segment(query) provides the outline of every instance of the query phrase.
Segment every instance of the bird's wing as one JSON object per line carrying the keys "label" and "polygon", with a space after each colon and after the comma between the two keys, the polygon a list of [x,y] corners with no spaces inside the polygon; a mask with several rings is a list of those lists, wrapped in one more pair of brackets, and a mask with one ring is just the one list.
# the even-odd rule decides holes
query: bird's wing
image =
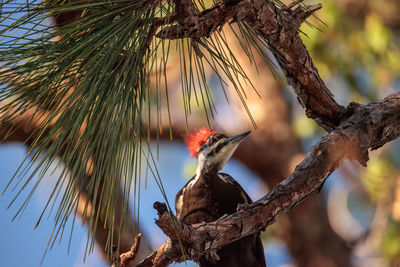
{"label": "bird's wing", "polygon": [[227,182],[231,184],[239,191],[241,196],[245,203],[249,204],[253,202],[251,198],[237,181],[229,175],[225,173],[218,173],[219,177],[225,182]]}
{"label": "bird's wing", "polygon": [[183,192],[184,190],[193,179],[195,179],[195,176],[193,176],[184,186],[183,188],[179,190],[175,198],[175,212],[178,219],[179,220],[181,220],[180,215],[182,214],[180,214],[182,210],[183,202]]}

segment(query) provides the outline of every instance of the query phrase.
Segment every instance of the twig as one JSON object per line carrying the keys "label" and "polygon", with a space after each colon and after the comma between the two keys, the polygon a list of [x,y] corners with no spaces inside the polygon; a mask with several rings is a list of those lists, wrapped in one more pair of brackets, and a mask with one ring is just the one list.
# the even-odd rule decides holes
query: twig
{"label": "twig", "polygon": [[119,256],[120,263],[119,266],[122,267],[127,267],[130,262],[134,260],[136,256],[139,249],[141,237],[141,233],[139,233],[135,238],[134,244],[132,246],[130,250],[130,251],[123,253]]}
{"label": "twig", "polygon": [[295,6],[305,1],[303,0],[296,0],[292,2],[285,6],[280,9],[283,11],[287,11],[291,9]]}
{"label": "twig", "polygon": [[168,266],[170,263],[175,262],[181,262],[183,261],[181,252],[179,249],[178,245],[174,244],[171,240],[167,240],[160,248],[152,253],[138,264],[137,263],[136,267],[157,267],[155,266],[161,267]]}

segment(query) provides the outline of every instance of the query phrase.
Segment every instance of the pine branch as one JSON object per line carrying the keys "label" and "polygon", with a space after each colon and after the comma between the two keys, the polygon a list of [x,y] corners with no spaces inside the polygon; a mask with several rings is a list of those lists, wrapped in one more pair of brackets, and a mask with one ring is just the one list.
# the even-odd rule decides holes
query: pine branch
{"label": "pine branch", "polygon": [[181,250],[180,251],[179,247],[172,243],[173,242],[169,239],[157,250],[155,251],[134,267],[154,267],[152,266],[164,267],[174,262],[183,262]]}
{"label": "pine branch", "polygon": [[[1,83],[7,87],[1,93],[1,98],[7,100],[0,104],[0,138],[2,142],[18,141],[27,145],[32,152],[30,160],[40,159],[37,165],[49,167],[42,162],[53,161],[56,156],[64,163],[64,170],[54,190],[64,181],[66,173],[71,174],[62,200],[69,203],[59,206],[56,228],[61,227],[74,214],[80,215],[83,222],[87,224],[93,237],[98,243],[106,259],[112,245],[116,245],[120,250],[125,251],[130,247],[130,241],[137,227],[128,208],[126,190],[119,187],[122,175],[117,175],[115,181],[110,182],[110,177],[104,169],[110,168],[110,164],[102,162],[103,157],[96,157],[96,153],[117,154],[115,147],[116,141],[107,146],[105,141],[103,148],[95,142],[96,137],[103,140],[100,127],[105,133],[114,130],[103,122],[103,118],[97,120],[87,112],[78,113],[82,103],[95,105],[97,95],[101,94],[100,86],[93,86],[94,98],[79,103],[83,98],[78,84],[82,85],[82,76],[88,75],[88,71],[76,71],[83,65],[81,57],[82,49],[77,51],[74,46],[81,36],[91,30],[96,31],[96,26],[104,22],[103,26],[108,27],[113,21],[121,18],[125,11],[136,6],[130,1],[120,1],[121,8],[117,9],[105,2],[89,3],[74,0],[62,4],[58,1],[51,1],[33,6],[32,12],[24,15],[32,20],[37,16],[46,17],[51,15],[43,15],[40,9],[45,10],[53,16],[58,30],[35,40],[29,39],[28,45],[13,44],[8,47],[10,53],[6,53],[2,48],[2,57],[9,67],[1,70]],[[149,46],[160,19],[156,19],[152,30],[151,26],[144,44],[135,46],[142,48],[136,50],[144,55]],[[138,7],[154,5],[146,15],[147,20],[136,26],[146,28],[152,13],[159,1],[142,1]],[[127,68],[127,57],[118,51],[110,49],[117,59],[114,66],[122,69]],[[29,19],[22,18],[9,28],[29,29],[24,23],[29,23]],[[56,52],[58,46],[72,47],[65,59],[61,53]],[[92,39],[95,34],[88,33],[88,38],[82,38],[80,44],[89,44],[89,51],[94,51],[87,40]],[[149,248],[144,239],[139,254],[148,254]],[[25,64],[15,64],[14,58],[29,58]],[[74,109],[77,111],[76,122],[65,118],[72,114]],[[98,18],[91,16],[94,13],[103,18],[99,23],[91,23]],[[71,63],[71,50],[75,50],[76,63]],[[107,88],[108,83],[96,81],[101,85]],[[97,5],[107,6],[99,12]],[[52,193],[47,204],[55,200]],[[85,145],[82,141],[87,138],[92,139]],[[104,109],[98,113],[101,117],[106,113]],[[97,189],[104,190],[104,194],[97,194]],[[124,162],[124,156],[118,154],[120,161]],[[99,52],[95,55],[104,58],[104,54]],[[88,11],[86,4],[95,8]],[[52,25],[47,25],[45,29],[53,29]],[[20,10],[24,10],[24,3],[21,3]],[[113,113],[116,105],[110,105]],[[70,132],[68,137],[61,132]],[[73,130],[66,130],[74,124]],[[112,173],[117,173],[114,165]],[[88,153],[86,158],[79,156]],[[138,63],[130,61],[131,66]],[[42,49],[42,45],[51,49]],[[97,134],[88,133],[94,130]],[[118,185],[112,188],[111,183]],[[100,50],[107,46],[101,45]],[[103,208],[108,204],[107,211]],[[31,180],[33,173],[27,180]],[[114,133],[107,136],[116,136]],[[130,112],[127,107],[125,112]],[[42,152],[42,157],[37,156]],[[124,5],[129,6],[125,10]],[[117,80],[122,81],[121,76]],[[88,144],[94,144],[91,148]]]}
{"label": "pine branch", "polygon": [[[185,225],[178,222],[167,210],[165,204],[157,203],[153,206],[158,210],[159,218],[156,223],[170,239],[161,247],[137,266],[144,266],[165,266],[170,263],[182,261],[177,241],[176,228],[185,250],[185,255],[190,259],[197,260],[200,256],[222,247],[241,238],[263,230],[268,226],[275,222],[276,218],[289,211],[300,203],[312,193],[319,190],[329,176],[345,159],[354,160],[365,166],[368,159],[368,149],[376,149],[388,142],[400,136],[400,93],[393,93],[381,101],[365,105],[351,104],[345,109],[352,115],[342,121],[337,128],[319,141],[296,168],[292,175],[285,179],[264,197],[248,206],[244,207],[237,212],[223,217],[213,222],[193,225]],[[161,258],[165,260],[159,263],[156,259]]]}
{"label": "pine branch", "polygon": [[[82,188],[88,179],[87,198],[98,210],[89,214],[91,224],[96,228],[98,224],[98,218],[112,218],[116,212],[115,208],[118,201],[117,193],[122,177],[128,177],[126,184],[130,185],[132,177],[137,174],[142,146],[140,137],[145,130],[142,121],[152,97],[145,91],[149,88],[151,68],[155,65],[165,66],[168,56],[158,65],[157,51],[161,47],[160,42],[151,43],[159,27],[177,22],[188,23],[184,17],[178,17],[176,12],[171,12],[169,2],[162,6],[160,1],[103,1],[89,2],[74,0],[65,2],[56,0],[35,5],[30,9],[30,2],[22,3],[15,9],[5,4],[8,13],[25,14],[0,33],[2,38],[7,38],[7,31],[21,30],[27,33],[13,39],[0,52],[8,70],[3,70],[0,74],[2,84],[8,83],[1,95],[2,100],[10,101],[10,106],[2,108],[0,112],[19,107],[25,111],[36,105],[40,108],[40,112],[32,111],[35,116],[46,109],[46,114],[41,117],[37,128],[40,133],[31,141],[32,161],[39,159],[38,166],[27,180],[31,181],[41,166],[46,170],[46,162],[52,162],[57,156],[66,163],[63,173],[69,172],[75,180],[68,180],[68,187],[73,189],[65,191],[58,213],[62,218],[57,221],[59,229],[77,206],[72,193]],[[217,46],[206,44],[214,64],[224,71],[232,81],[245,74],[232,62],[232,55],[226,56],[221,54]],[[197,52],[195,67],[199,84],[206,84],[203,62],[197,59],[202,56]],[[175,1],[176,9],[196,15],[197,12],[190,1]],[[53,16],[57,26],[42,23],[48,16]],[[32,20],[44,28],[43,32],[30,28]],[[212,105],[209,92],[205,90],[210,109]],[[32,29],[43,34],[38,37],[31,33]],[[163,57],[168,54],[168,48],[162,47]],[[15,82],[15,78],[23,75],[22,82]],[[23,94],[20,90],[25,87],[29,88]],[[59,185],[65,177],[59,179]],[[198,47],[193,41],[193,48]],[[43,177],[39,175],[38,182]]]}
{"label": "pine branch", "polygon": [[182,8],[176,10],[176,16],[179,24],[166,27],[157,34],[157,37],[165,39],[178,39],[188,37],[195,39],[203,37],[208,37],[215,31],[223,26],[227,22],[234,17],[240,7],[238,5],[231,8],[226,7],[222,2],[218,2],[210,8],[198,13],[193,11],[192,8]]}
{"label": "pine branch", "polygon": [[321,5],[305,6],[300,6],[293,10],[286,6],[279,9],[272,0],[265,1],[259,0],[243,0],[230,7],[221,2],[217,3],[211,8],[204,11],[197,15],[182,11],[176,15],[186,19],[180,20],[180,24],[164,28],[156,37],[173,39],[187,37],[194,38],[207,37],[227,22],[245,22],[261,37],[267,42],[285,74],[288,82],[295,90],[299,101],[305,109],[306,115],[316,120],[326,131],[332,131],[338,124],[343,107],[337,104],[328,88],[320,77],[314,64],[300,37],[298,29],[305,20],[317,10],[321,8]]}
{"label": "pine branch", "polygon": [[141,234],[138,234],[135,239],[134,243],[131,248],[130,251],[123,253],[119,256],[120,263],[119,264],[120,267],[128,267],[128,264],[135,259],[139,250],[139,248],[141,240]]}

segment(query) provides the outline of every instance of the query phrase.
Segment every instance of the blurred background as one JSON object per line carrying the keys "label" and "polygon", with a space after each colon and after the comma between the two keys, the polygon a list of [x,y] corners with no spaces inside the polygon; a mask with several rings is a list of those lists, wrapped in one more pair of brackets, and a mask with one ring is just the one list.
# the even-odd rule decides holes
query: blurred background
{"label": "blurred background", "polygon": [[[280,218],[262,234],[268,267],[283,266],[400,266],[400,178],[400,140],[396,140],[371,153],[367,169],[355,163],[347,161],[331,175],[320,193],[315,193],[292,211]],[[307,152],[326,132],[312,120],[307,118],[290,88],[273,76],[262,58],[255,58],[257,69],[250,61],[231,32],[226,29],[225,33],[231,50],[235,52],[240,65],[246,70],[258,93],[249,85],[245,89],[247,106],[257,126],[255,130],[247,112],[234,90],[227,89],[225,95],[212,71],[206,70],[216,111],[213,118],[209,118],[218,131],[231,135],[251,129],[252,133],[240,146],[232,159],[223,170],[236,179],[255,201],[291,173]],[[333,1],[318,1],[324,6],[310,22],[302,27],[302,37],[322,77],[340,104],[345,105],[353,101],[363,104],[378,100],[400,88],[400,0],[337,0]],[[63,239],[48,243],[54,224],[53,216],[43,219],[38,228],[34,229],[35,224],[61,171],[54,166],[54,172],[46,174],[22,217],[13,217],[31,190],[26,190],[13,202],[14,193],[6,192],[0,199],[0,266],[39,266],[45,250],[49,248],[43,260],[42,266],[109,266],[103,258],[102,246],[98,244],[85,259],[88,229],[76,218],[72,235],[66,234]],[[162,111],[165,125],[158,141],[154,140],[151,145],[157,159],[157,167],[170,204],[174,203],[175,194],[195,174],[196,160],[190,157],[180,137],[186,132],[183,110],[179,57],[172,52],[167,70],[172,132],[174,139],[170,140],[168,111]],[[144,245],[149,249],[157,249],[167,238],[154,223],[157,214],[152,207],[153,202],[164,200],[155,180],[146,168],[143,162],[141,183],[135,185],[132,194],[136,194],[140,187],[140,203],[130,203],[141,208],[130,216],[138,223],[144,235]],[[26,148],[20,143],[11,141],[0,144],[0,189],[4,188],[27,154]],[[188,119],[191,130],[207,124],[207,119],[202,106],[194,103]],[[64,227],[66,232],[71,232],[72,221]],[[190,261],[178,265],[195,266]]]}

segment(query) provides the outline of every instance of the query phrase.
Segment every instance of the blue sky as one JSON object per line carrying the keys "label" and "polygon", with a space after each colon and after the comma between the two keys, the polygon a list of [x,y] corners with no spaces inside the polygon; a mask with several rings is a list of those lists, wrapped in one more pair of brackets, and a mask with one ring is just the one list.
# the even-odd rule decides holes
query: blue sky
{"label": "blue sky", "polygon": [[[50,192],[45,190],[50,189],[49,184],[54,181],[54,176],[47,176],[44,182],[38,189],[32,200],[20,219],[11,221],[13,217],[25,198],[27,191],[17,199],[16,203],[7,210],[7,207],[14,195],[10,188],[0,199],[0,233],[1,239],[0,246],[1,266],[39,266],[53,227],[53,221],[51,217],[42,221],[38,228],[34,229],[37,219]],[[85,243],[86,229],[78,222],[74,230],[74,233],[69,254],[67,252],[68,235],[65,236],[60,245],[56,244],[52,250],[47,253],[42,266],[80,266],[83,261],[83,254]],[[3,189],[25,157],[26,153],[26,149],[21,145],[14,144],[0,145],[0,188]],[[87,260],[85,266],[104,266],[96,250]]]}

